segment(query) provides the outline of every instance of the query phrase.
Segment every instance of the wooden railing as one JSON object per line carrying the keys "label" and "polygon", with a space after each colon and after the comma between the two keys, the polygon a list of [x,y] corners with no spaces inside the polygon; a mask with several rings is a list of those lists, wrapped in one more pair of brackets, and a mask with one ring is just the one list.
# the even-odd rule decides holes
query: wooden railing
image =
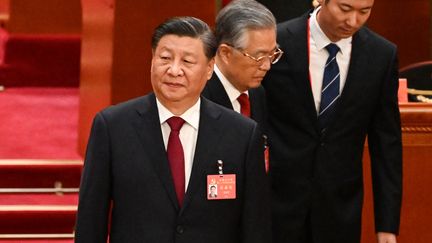
{"label": "wooden railing", "polygon": [[[401,103],[400,106],[402,126],[403,152],[403,195],[400,234],[398,238],[398,243],[427,243],[432,242],[432,179],[432,104],[420,103]],[[370,175],[370,162],[366,146],[364,159],[365,189],[365,195],[363,217],[363,226],[362,243],[371,243],[376,242],[373,221],[372,191]]]}

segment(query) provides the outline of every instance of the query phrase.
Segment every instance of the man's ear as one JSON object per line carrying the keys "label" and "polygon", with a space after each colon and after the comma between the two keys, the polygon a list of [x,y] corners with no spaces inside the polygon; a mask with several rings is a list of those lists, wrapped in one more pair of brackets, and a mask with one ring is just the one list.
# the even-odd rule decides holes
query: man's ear
{"label": "man's ear", "polygon": [[214,66],[215,60],[215,58],[213,58],[209,61],[207,69],[207,80],[208,80],[212,77],[213,73]]}
{"label": "man's ear", "polygon": [[152,73],[153,69],[153,65],[155,53],[155,52],[152,48],[151,65],[150,70]]}
{"label": "man's ear", "polygon": [[218,55],[218,56],[224,63],[228,64],[230,59],[232,55],[232,51],[233,51],[232,47],[226,44],[222,44],[220,45],[219,46],[217,51]]}

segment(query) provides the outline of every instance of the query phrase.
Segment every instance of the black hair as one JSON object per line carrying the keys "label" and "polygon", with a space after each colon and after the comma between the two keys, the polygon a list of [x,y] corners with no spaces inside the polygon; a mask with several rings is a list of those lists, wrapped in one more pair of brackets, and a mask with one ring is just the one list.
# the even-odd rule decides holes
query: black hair
{"label": "black hair", "polygon": [[153,50],[155,50],[161,38],[167,35],[171,34],[176,35],[181,37],[185,36],[194,38],[198,38],[202,40],[204,47],[204,51],[207,58],[210,59],[214,57],[216,53],[217,46],[215,37],[210,28],[205,22],[199,19],[194,17],[187,17],[177,17],[171,18],[167,20],[158,26],[153,33],[151,45]]}

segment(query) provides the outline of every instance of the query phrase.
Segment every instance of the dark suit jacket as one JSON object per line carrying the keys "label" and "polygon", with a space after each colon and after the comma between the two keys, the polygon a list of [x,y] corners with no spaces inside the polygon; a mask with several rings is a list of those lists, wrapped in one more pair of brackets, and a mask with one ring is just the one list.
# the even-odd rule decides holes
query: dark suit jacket
{"label": "dark suit jacket", "polygon": [[[264,88],[261,85],[257,88],[251,89],[249,91],[249,97],[251,109],[251,119],[255,120],[259,125],[261,129],[265,134],[266,130],[266,123],[267,119],[266,110],[266,100]],[[226,91],[221,82],[215,73],[213,73],[212,77],[207,83],[202,93],[203,96],[218,104],[223,106],[229,109],[234,110],[231,102]]]}
{"label": "dark suit jacket", "polygon": [[[89,140],[81,184],[76,233],[76,242],[106,242],[108,228],[110,204],[112,203],[111,224],[109,233],[111,242],[128,243],[138,242],[155,243],[213,243],[268,242],[270,233],[270,206],[267,197],[268,191],[262,158],[262,141],[256,123],[203,98],[201,100],[200,122],[192,172],[182,208],[179,208],[163,142],[155,96],[151,94],[107,109],[96,115]],[[207,200],[207,175],[218,173],[217,162],[220,159],[224,161],[224,174],[236,174],[236,182],[237,198],[233,200]]]}
{"label": "dark suit jacket", "polygon": [[401,205],[402,183],[401,139],[400,117],[397,99],[398,80],[397,51],[394,45],[366,28],[361,28],[353,37],[351,58],[346,83],[340,98],[333,121],[325,131],[320,131],[309,76],[307,29],[307,14],[299,18],[278,25],[277,40],[284,52],[280,61],[273,66],[266,76],[263,85],[267,93],[269,124],[271,167],[270,171],[272,190],[273,220],[273,237],[275,242],[304,242],[298,240],[306,232],[303,226],[307,223],[313,226],[309,235],[321,242],[359,242],[360,234],[363,191],[362,158],[365,139],[368,138],[372,167],[376,231],[398,232]]}

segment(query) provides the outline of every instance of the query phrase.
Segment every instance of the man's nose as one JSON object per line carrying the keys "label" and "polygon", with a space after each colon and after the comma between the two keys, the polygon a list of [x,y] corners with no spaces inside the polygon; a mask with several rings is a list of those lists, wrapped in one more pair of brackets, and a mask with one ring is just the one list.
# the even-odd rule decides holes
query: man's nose
{"label": "man's nose", "polygon": [[270,58],[264,58],[264,60],[262,64],[261,64],[259,68],[261,69],[259,70],[268,71],[269,71],[271,67],[272,63],[271,65],[271,61]]}
{"label": "man's nose", "polygon": [[350,13],[347,19],[346,23],[351,27],[357,27],[358,23],[360,22],[359,18],[359,14],[357,12],[353,11],[354,12]]}
{"label": "man's nose", "polygon": [[182,68],[182,65],[177,61],[173,61],[170,65],[168,69],[168,73],[173,76],[180,76],[184,74],[184,72]]}

